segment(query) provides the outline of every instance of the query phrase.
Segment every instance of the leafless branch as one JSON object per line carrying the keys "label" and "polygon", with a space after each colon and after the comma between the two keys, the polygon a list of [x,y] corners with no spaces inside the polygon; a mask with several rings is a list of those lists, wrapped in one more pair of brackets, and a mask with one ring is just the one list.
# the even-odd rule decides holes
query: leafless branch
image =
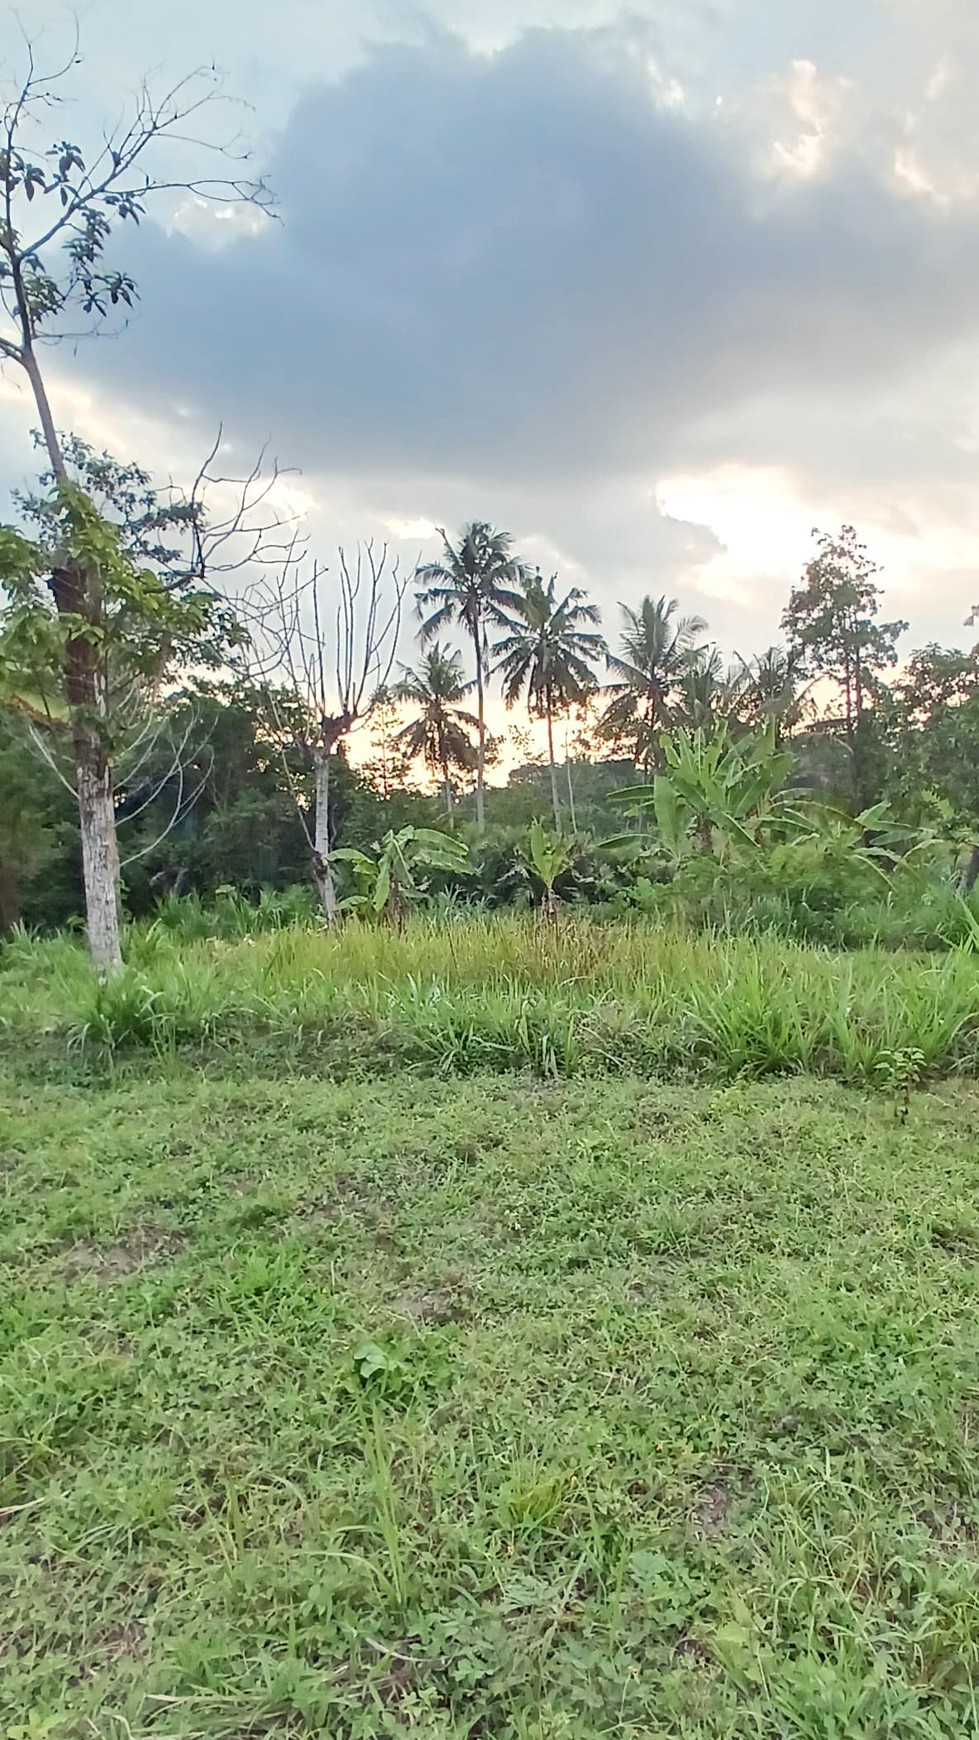
{"label": "leafless branch", "polygon": [[32,745],[65,789],[73,798],[77,797],[77,789],[59,766],[51,744],[51,740],[43,734],[32,720],[28,720],[27,729]]}

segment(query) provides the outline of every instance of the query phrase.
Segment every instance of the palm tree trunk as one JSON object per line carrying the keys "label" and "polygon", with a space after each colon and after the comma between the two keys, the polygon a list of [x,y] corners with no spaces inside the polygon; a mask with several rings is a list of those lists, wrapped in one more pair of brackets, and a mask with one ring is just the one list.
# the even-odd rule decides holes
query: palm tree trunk
{"label": "palm tree trunk", "polygon": [[573,775],[570,757],[566,742],[566,761],[565,761],[571,831],[574,836],[577,832]]}
{"label": "palm tree trunk", "polygon": [[560,813],[556,765],[553,735],[553,718],[551,701],[549,695],[546,704],[546,717],[550,778],[555,829],[560,833]]}
{"label": "palm tree trunk", "polygon": [[447,757],[443,754],[441,761],[441,766],[444,800],[445,798],[447,817],[450,823],[453,818],[453,797]]}
{"label": "palm tree trunk", "polygon": [[476,814],[477,828],[483,832],[485,823],[484,788],[485,750],[484,683],[482,633],[480,624],[474,637],[476,669],[478,732],[476,783]]}

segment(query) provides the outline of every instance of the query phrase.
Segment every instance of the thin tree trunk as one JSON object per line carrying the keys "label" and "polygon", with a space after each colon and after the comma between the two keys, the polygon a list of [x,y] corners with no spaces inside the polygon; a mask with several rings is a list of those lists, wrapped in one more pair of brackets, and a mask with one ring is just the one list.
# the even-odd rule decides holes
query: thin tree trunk
{"label": "thin tree trunk", "polygon": [[476,818],[478,831],[483,831],[485,823],[484,788],[485,750],[484,683],[483,664],[483,651],[480,627],[474,639],[476,663],[478,734],[476,782]]}
{"label": "thin tree trunk", "polygon": [[316,751],[314,764],[315,778],[315,801],[313,871],[323,915],[327,923],[334,924],[338,915],[338,903],[330,862],[331,843],[329,806],[330,792],[330,752]]}
{"label": "thin tree trunk", "polygon": [[855,714],[854,735],[854,784],[856,807],[862,811],[868,805],[866,744],[864,729],[864,711],[863,678],[859,647],[855,648],[854,667]]}
{"label": "thin tree trunk", "polygon": [[556,765],[554,748],[553,731],[553,720],[551,704],[548,699],[546,710],[546,717],[550,778],[555,830],[560,833],[560,813]]}
{"label": "thin tree trunk", "polygon": [[576,814],[572,768],[567,742],[566,743],[566,759],[565,764],[568,795],[570,823],[572,834],[577,834]]}
{"label": "thin tree trunk", "polygon": [[93,963],[100,977],[107,978],[122,968],[119,898],[119,860],[111,772],[96,741],[86,734],[76,733],[76,776],[88,942]]}
{"label": "thin tree trunk", "polygon": [[68,482],[68,475],[44,381],[31,344],[25,344],[20,353],[20,360],[29,380],[41,427],[41,432],[55,478],[60,483]]}
{"label": "thin tree trunk", "polygon": [[852,675],[850,655],[848,648],[845,653],[844,666],[845,712],[845,726],[847,742],[851,757],[851,776],[855,760],[853,710],[853,694]]}
{"label": "thin tree trunk", "polygon": [[0,855],[0,936],[9,934],[21,920],[22,912],[19,870],[15,862]]}
{"label": "thin tree trunk", "polygon": [[453,797],[447,757],[442,756],[441,767],[443,786],[443,795],[445,800],[447,817],[451,823],[453,816]]}

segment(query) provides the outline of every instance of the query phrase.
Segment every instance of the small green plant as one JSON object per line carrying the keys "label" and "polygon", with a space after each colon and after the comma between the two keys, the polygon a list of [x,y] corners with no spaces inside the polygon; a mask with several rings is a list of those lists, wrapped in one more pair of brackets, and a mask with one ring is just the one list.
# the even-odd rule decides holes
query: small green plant
{"label": "small green plant", "polygon": [[419,879],[419,871],[439,868],[464,875],[470,868],[468,850],[462,842],[440,831],[408,826],[396,832],[390,830],[379,844],[376,858],[355,849],[341,849],[332,854],[335,859],[349,864],[356,889],[341,902],[341,909],[370,919],[402,924],[409,908],[424,898],[425,886]]}
{"label": "small green plant", "polygon": [[548,831],[539,820],[535,819],[530,826],[526,842],[520,849],[521,861],[542,886],[541,908],[549,922],[555,922],[557,917],[556,880],[570,867],[573,856],[573,843]]}
{"label": "small green plant", "polygon": [[880,1054],[874,1066],[874,1074],[881,1086],[895,1093],[897,1104],[897,1114],[901,1122],[905,1122],[909,1116],[911,1090],[918,1085],[922,1077],[926,1061],[924,1053],[918,1047],[902,1047]]}

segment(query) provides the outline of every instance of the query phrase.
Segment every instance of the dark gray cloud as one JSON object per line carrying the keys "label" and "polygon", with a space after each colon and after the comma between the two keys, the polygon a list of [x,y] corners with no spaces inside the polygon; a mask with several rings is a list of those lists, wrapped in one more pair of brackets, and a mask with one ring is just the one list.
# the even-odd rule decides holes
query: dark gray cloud
{"label": "dark gray cloud", "polygon": [[282,224],[213,252],[147,227],[134,252],[144,306],[126,337],[89,355],[131,395],[192,403],[251,436],[268,433],[281,457],[310,471],[381,472],[395,468],[492,480],[605,477],[637,467],[681,463],[703,419],[746,412],[756,399],[780,405],[788,450],[809,406],[823,420],[834,395],[895,378],[979,325],[979,241],[974,220],[905,196],[860,159],[839,158],[830,174],[794,184],[761,181],[740,131],[658,107],[645,59],[627,28],[599,32],[535,30],[489,58],[448,37],[378,48],[335,84],[310,90],[293,109],[270,168],[281,202]]}

